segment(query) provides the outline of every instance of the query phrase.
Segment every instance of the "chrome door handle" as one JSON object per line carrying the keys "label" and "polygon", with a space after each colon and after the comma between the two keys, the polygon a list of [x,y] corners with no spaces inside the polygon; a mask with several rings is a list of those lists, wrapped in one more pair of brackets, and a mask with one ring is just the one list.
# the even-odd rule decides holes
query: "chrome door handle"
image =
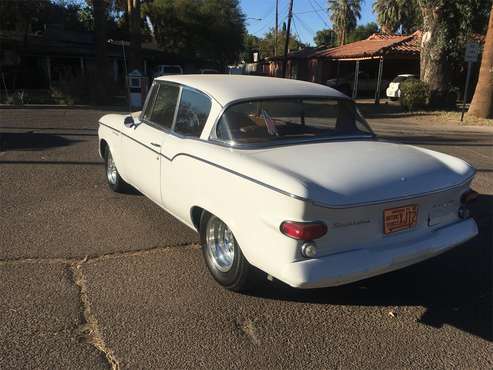
{"label": "chrome door handle", "polygon": [[150,144],[155,147],[161,147],[161,145],[153,142],[150,143]]}

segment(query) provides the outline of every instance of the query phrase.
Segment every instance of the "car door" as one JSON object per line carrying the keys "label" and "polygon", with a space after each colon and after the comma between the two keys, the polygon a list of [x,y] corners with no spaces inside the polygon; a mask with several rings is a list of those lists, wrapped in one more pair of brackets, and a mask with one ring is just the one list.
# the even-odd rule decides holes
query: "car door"
{"label": "car door", "polygon": [[158,82],[154,84],[148,98],[140,121],[133,127],[124,127],[123,132],[125,134],[122,139],[124,171],[124,175],[127,181],[148,197],[158,203],[161,203],[161,148],[165,137],[171,128],[173,121],[180,89],[178,85]]}
{"label": "car door", "polygon": [[189,210],[185,206],[187,195],[180,192],[182,181],[193,181],[193,174],[187,173],[185,169],[180,166],[180,154],[189,154],[195,145],[205,145],[199,139],[209,117],[212,105],[211,99],[206,95],[196,90],[186,87],[182,87],[181,94],[174,124],[172,130],[172,135],[168,135],[163,143],[162,150],[163,156],[169,160],[163,158],[161,165],[161,190],[164,207],[179,217],[186,219],[189,215]]}

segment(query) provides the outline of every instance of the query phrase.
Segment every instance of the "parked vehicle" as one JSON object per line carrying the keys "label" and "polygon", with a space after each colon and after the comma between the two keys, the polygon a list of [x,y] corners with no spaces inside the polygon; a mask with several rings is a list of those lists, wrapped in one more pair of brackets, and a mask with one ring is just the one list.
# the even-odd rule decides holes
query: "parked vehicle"
{"label": "parked vehicle", "polygon": [[106,163],[106,175],[110,189],[120,193],[128,189],[129,184],[200,234],[205,262],[213,277],[226,288],[240,291],[248,286],[255,267],[294,287],[311,288],[341,285],[404,267],[435,256],[474,237],[478,232],[476,222],[469,217],[468,206],[477,194],[469,188],[476,170],[460,159],[423,148],[380,141],[348,97],[326,86],[302,81],[264,77],[221,75],[184,75],[161,77],[154,81],[139,117],[111,113],[99,119],[99,150]]}
{"label": "parked vehicle", "polygon": [[408,79],[417,79],[416,75],[410,74],[401,74],[394,78],[386,90],[386,96],[392,100],[395,100],[399,98],[400,98],[401,93],[400,86],[401,83]]}
{"label": "parked vehicle", "polygon": [[154,68],[153,73],[153,78],[159,77],[161,76],[172,75],[183,74],[183,70],[181,66],[179,65],[159,65]]}
{"label": "parked vehicle", "polygon": [[[326,85],[342,92],[347,95],[351,95],[354,87],[354,79],[355,75],[353,72],[352,74],[344,76],[339,77],[339,79],[335,78],[327,80]],[[370,77],[370,75],[364,71],[360,71],[358,75],[358,93],[365,94],[372,94],[376,91],[377,85],[377,78]],[[389,84],[388,80],[381,80],[381,90],[383,93]]]}
{"label": "parked vehicle", "polygon": [[219,74],[220,72],[218,70],[214,69],[200,69],[200,74]]}

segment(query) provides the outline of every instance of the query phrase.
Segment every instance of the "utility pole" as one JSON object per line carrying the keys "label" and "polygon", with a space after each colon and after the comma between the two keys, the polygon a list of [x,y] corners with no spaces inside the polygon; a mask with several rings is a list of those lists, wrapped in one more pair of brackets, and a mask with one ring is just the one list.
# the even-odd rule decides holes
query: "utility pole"
{"label": "utility pole", "polygon": [[277,51],[278,33],[278,4],[279,0],[276,0],[275,13],[275,25],[274,44],[274,56],[277,56]]}
{"label": "utility pole", "polygon": [[293,0],[290,0],[289,4],[288,21],[287,26],[285,43],[284,52],[284,57],[282,67],[282,78],[286,77],[287,57],[288,53],[288,49],[290,33],[291,21],[292,16]]}

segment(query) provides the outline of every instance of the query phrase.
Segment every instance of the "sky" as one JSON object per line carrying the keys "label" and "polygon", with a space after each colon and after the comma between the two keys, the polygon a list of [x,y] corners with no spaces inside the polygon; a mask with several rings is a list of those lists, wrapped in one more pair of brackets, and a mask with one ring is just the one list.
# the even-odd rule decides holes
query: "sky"
{"label": "sky", "polygon": [[[299,36],[302,42],[314,45],[313,38],[317,31],[326,28],[330,28],[331,24],[326,11],[327,5],[327,0],[293,0],[293,14],[292,33]],[[240,4],[247,18],[247,28],[249,33],[258,36],[262,36],[275,24],[275,6],[276,0],[240,0]],[[363,24],[376,21],[372,9],[373,0],[363,0],[362,5],[361,18],[357,24]],[[289,0],[279,0],[279,21],[280,27],[287,18]]]}

